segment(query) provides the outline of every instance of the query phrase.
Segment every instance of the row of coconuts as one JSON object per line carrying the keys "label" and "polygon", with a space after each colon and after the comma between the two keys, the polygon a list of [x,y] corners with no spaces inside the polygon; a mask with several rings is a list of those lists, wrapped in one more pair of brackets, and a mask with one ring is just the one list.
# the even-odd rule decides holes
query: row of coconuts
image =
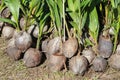
{"label": "row of coconuts", "polygon": [[[54,72],[66,69],[70,70],[75,74],[85,75],[83,74],[88,71],[89,67],[90,68],[97,72],[102,72],[106,70],[108,66],[109,66],[118,70],[120,69],[120,45],[118,44],[116,51],[113,55],[112,53],[113,45],[109,35],[108,33],[107,36],[106,36],[102,34],[100,35],[98,43],[98,50],[97,55],[94,51],[92,47],[90,47],[80,50],[80,47],[82,46],[78,46],[78,41],[75,37],[71,37],[67,39],[64,41],[60,38],[62,37],[52,37],[52,39],[49,35],[47,38],[41,40],[40,49],[38,49],[34,48],[34,45],[36,45],[36,40],[38,36],[39,31],[38,27],[34,25],[30,26],[28,30],[26,31],[25,31],[22,29],[24,25],[24,18],[21,18],[19,24],[20,22],[21,31],[18,31],[13,27],[9,24],[1,22],[0,23],[0,28],[1,36],[8,40],[6,50],[6,52],[10,58],[16,61],[16,60],[23,59],[23,61],[26,67],[34,67],[40,65],[42,61],[43,58],[46,57],[47,62],[47,66],[49,70]],[[1,12],[1,17],[7,18],[11,18],[11,17],[7,9],[9,8],[6,8],[2,14]],[[45,27],[43,31],[47,31],[47,27]],[[43,56],[44,54],[45,56]]]}

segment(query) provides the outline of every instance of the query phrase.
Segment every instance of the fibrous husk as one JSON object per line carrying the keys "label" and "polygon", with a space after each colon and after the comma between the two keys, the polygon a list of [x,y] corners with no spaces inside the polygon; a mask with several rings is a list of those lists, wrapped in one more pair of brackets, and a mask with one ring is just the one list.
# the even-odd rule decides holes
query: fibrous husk
{"label": "fibrous husk", "polygon": [[115,54],[111,56],[109,62],[110,66],[115,69],[118,70],[120,70],[120,55],[119,54]]}
{"label": "fibrous husk", "polygon": [[65,57],[70,58],[75,55],[76,52],[78,48],[78,42],[76,38],[69,38],[68,40],[63,43],[62,47],[62,51],[65,56]]}
{"label": "fibrous husk", "polygon": [[95,53],[92,49],[92,48],[87,49],[89,48],[85,49],[82,51],[82,55],[86,57],[89,63],[91,63],[95,57]]}
{"label": "fibrous husk", "polygon": [[29,48],[25,53],[23,59],[24,63],[26,67],[34,67],[40,64],[42,56],[42,53],[37,49],[33,48]]}
{"label": "fibrous husk", "polygon": [[21,18],[20,19],[20,27],[23,31],[24,30],[25,24],[25,18],[23,17]]}
{"label": "fibrous husk", "polygon": [[92,69],[97,72],[101,72],[105,71],[105,70],[107,66],[107,59],[106,61],[103,57],[99,56],[95,58],[92,63],[93,65],[92,64]]}
{"label": "fibrous husk", "polygon": [[3,26],[2,32],[2,36],[6,39],[9,39],[13,37],[14,32],[14,28],[10,26]]}
{"label": "fibrous husk", "polygon": [[114,54],[110,57],[109,62],[110,66],[115,69],[120,70],[120,44],[118,44],[115,54]]}
{"label": "fibrous husk", "polygon": [[[56,38],[52,39],[48,42],[47,49],[47,54],[50,55],[57,54],[58,51],[59,53],[62,42],[60,37],[54,37]],[[58,55],[63,55],[61,53]]]}
{"label": "fibrous husk", "polygon": [[28,30],[27,32],[30,34],[31,34],[36,38],[38,38],[39,30],[38,26],[34,25],[31,25]]}
{"label": "fibrous husk", "polygon": [[69,69],[75,74],[77,74],[84,75],[84,74],[88,67],[88,63],[87,59],[83,56],[82,56],[78,55],[80,56],[75,56],[70,59],[69,64]]}
{"label": "fibrous husk", "polygon": [[113,45],[111,40],[110,37],[104,37],[102,34],[99,39],[99,42],[98,47],[100,56],[102,56],[104,58],[109,58],[111,56],[112,52]]}
{"label": "fibrous husk", "polygon": [[22,31],[18,33],[15,38],[15,43],[16,47],[24,52],[26,50],[30,47],[32,43],[32,39],[29,33],[25,32],[26,31]]}
{"label": "fibrous husk", "polygon": [[1,17],[6,18],[10,17],[11,14],[9,8],[4,8],[6,9],[3,9],[1,13]]}
{"label": "fibrous husk", "polygon": [[17,47],[13,46],[10,46],[12,47],[7,47],[6,52],[11,59],[15,60],[19,60],[21,57],[21,53],[22,55],[21,49],[20,51]]}
{"label": "fibrous husk", "polygon": [[49,56],[47,53],[47,47],[49,40],[47,39],[43,41],[42,42],[42,46],[41,44],[42,52],[44,52],[46,57],[48,58]]}
{"label": "fibrous husk", "polygon": [[[48,59],[48,67],[50,71],[54,72],[59,71],[64,68],[64,65],[66,61],[66,57],[64,56],[62,56],[50,55]],[[58,52],[57,54],[59,54]]]}
{"label": "fibrous husk", "polygon": [[21,56],[22,53],[21,50],[20,50],[16,47],[14,43],[15,39],[13,38],[9,40],[7,45],[6,52],[11,59],[15,60],[19,60]]}

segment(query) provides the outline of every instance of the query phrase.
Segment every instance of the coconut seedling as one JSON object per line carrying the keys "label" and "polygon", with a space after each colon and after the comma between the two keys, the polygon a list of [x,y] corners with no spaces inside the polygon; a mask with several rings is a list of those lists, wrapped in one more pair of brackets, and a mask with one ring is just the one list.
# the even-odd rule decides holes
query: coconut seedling
{"label": "coconut seedling", "polygon": [[[68,27],[66,20],[64,20],[65,25],[68,35],[69,39],[64,42],[63,43],[63,54],[68,58],[70,58],[75,55],[78,49],[78,45],[80,49],[81,46],[81,44],[80,46],[81,42],[82,30],[84,26],[86,19],[87,14],[85,13],[83,16],[81,13],[80,1],[74,0],[76,1],[70,0],[67,1],[68,7],[67,8],[67,12],[70,16],[73,21],[69,21],[72,26],[74,30],[73,36],[72,38],[69,32]],[[71,6],[72,5],[74,6]]]}
{"label": "coconut seedling", "polygon": [[[39,27],[39,34],[38,35],[36,48],[29,48],[25,53],[23,59],[23,61],[27,68],[28,67],[34,67],[40,64],[40,63],[42,59],[42,52],[39,50],[40,42],[42,38],[42,31],[45,24],[48,16],[49,14],[50,13],[46,13],[45,8],[44,10],[46,3],[45,5],[45,0],[40,0],[42,1],[37,0],[36,4],[34,1],[35,0],[32,0],[30,3],[30,7],[33,11],[33,6],[35,8],[36,7],[35,11],[39,11],[34,13],[36,17],[39,17],[39,23],[37,24]],[[39,15],[36,14],[40,13],[39,14]],[[37,8],[38,7],[40,8]],[[37,10],[38,9],[40,10]],[[36,21],[37,23],[37,20]]]}
{"label": "coconut seedling", "polygon": [[104,58],[109,58],[111,56],[112,52],[113,45],[111,39],[108,28],[110,28],[112,19],[112,12],[109,10],[111,9],[109,4],[105,5],[105,22],[103,31],[100,35],[99,39],[98,48],[100,56],[102,56]]}
{"label": "coconut seedling", "polygon": [[66,64],[66,57],[63,55],[61,50],[62,46],[62,38],[61,40],[62,35],[61,31],[62,27],[62,23],[63,13],[62,15],[63,8],[62,3],[63,5],[63,1],[59,0],[56,1],[50,0],[48,1],[47,1],[50,11],[51,15],[50,13],[51,20],[52,18],[53,25],[55,32],[53,34],[55,35],[53,39],[49,40],[49,42],[47,44],[47,51],[46,49],[47,53],[46,55],[48,55],[47,60],[48,58],[48,68],[53,72],[59,71],[63,69],[63,68],[67,68],[64,66],[66,66],[65,62]]}

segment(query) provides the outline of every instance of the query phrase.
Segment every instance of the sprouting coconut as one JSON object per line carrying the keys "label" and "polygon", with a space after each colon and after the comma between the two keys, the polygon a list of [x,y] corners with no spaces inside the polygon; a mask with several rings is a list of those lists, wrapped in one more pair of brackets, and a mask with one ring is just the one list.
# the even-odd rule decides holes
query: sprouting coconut
{"label": "sprouting coconut", "polygon": [[87,49],[89,48],[85,49],[82,51],[82,55],[86,57],[90,64],[92,62],[95,57],[95,54],[93,50],[92,49],[92,48]]}
{"label": "sprouting coconut", "polygon": [[83,56],[78,55],[73,57],[72,57],[69,62],[69,69],[75,74],[77,74],[84,75],[84,74],[88,67],[88,63],[87,59]]}
{"label": "sprouting coconut", "polygon": [[70,58],[75,55],[76,52],[78,48],[78,42],[76,38],[69,38],[67,41],[63,42],[62,49],[62,51],[65,56],[65,57]]}
{"label": "sprouting coconut", "polygon": [[13,38],[9,40],[7,45],[6,52],[11,59],[15,60],[19,60],[21,58],[21,54],[22,54],[21,50],[20,50],[16,47],[14,43],[15,39]]}
{"label": "sprouting coconut", "polygon": [[8,39],[12,38],[12,37],[14,33],[14,28],[10,26],[3,26],[2,32],[2,36],[6,39]]}
{"label": "sprouting coconut", "polygon": [[1,13],[1,17],[6,18],[10,17],[11,14],[8,8],[4,8],[6,9],[3,9]]}
{"label": "sprouting coconut", "polygon": [[40,64],[42,56],[42,53],[37,49],[33,48],[29,48],[25,53],[23,59],[24,63],[26,67],[34,67]]}
{"label": "sprouting coconut", "polygon": [[107,62],[103,57],[99,56],[95,58],[92,63],[92,69],[97,72],[102,72],[106,69],[107,65]]}
{"label": "sprouting coconut", "polygon": [[117,47],[115,54],[114,54],[110,57],[109,62],[110,66],[115,69],[120,70],[120,43]]}
{"label": "sprouting coconut", "polygon": [[28,33],[24,31],[20,31],[15,37],[15,43],[16,47],[24,52],[26,50],[30,47],[32,43],[32,39],[29,33]]}
{"label": "sprouting coconut", "polygon": [[99,43],[98,47],[100,56],[102,56],[104,58],[109,58],[111,56],[112,52],[113,45],[109,35],[106,36],[102,35],[101,35],[99,39]]}
{"label": "sprouting coconut", "polygon": [[[48,67],[50,71],[54,72],[59,71],[64,68],[64,65],[66,61],[66,57],[64,56],[62,56],[50,55],[48,59]],[[59,54],[58,52],[57,54]]]}
{"label": "sprouting coconut", "polygon": [[54,54],[63,55],[60,53],[61,54],[56,53],[60,51],[61,44],[62,42],[61,43],[61,38],[59,37],[54,37],[56,38],[52,39],[48,42],[47,49],[47,54],[50,55]]}

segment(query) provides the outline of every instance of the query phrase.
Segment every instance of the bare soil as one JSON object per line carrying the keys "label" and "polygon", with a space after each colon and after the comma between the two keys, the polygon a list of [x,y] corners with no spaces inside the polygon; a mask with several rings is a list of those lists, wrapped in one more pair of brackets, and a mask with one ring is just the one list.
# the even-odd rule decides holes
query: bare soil
{"label": "bare soil", "polygon": [[108,66],[107,70],[104,72],[95,72],[90,69],[86,72],[84,76],[76,75],[72,74],[72,72],[70,71],[65,71],[65,70],[58,72],[54,72],[54,73],[49,71],[46,65],[47,61],[46,61],[42,64],[39,65],[39,66],[32,68],[28,68],[24,66],[22,59],[21,59],[18,61],[14,61],[11,59],[9,57],[5,52],[6,46],[6,41],[4,41],[4,39],[0,37],[0,80],[120,80],[120,71],[115,70],[111,68]]}

